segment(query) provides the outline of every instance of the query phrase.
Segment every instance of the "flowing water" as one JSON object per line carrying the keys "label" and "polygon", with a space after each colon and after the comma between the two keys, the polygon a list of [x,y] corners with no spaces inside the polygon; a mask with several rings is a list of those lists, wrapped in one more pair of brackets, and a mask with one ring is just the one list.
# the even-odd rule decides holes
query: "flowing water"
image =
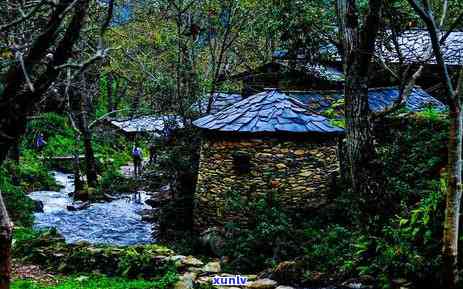
{"label": "flowing water", "polygon": [[44,213],[35,213],[35,222],[34,226],[39,229],[50,228],[56,228],[64,237],[68,243],[74,243],[80,241],[87,241],[94,244],[101,244],[124,245],[144,244],[153,242],[151,229],[152,224],[143,222],[139,214],[142,210],[151,208],[144,203],[148,196],[142,192],[139,199],[135,195],[129,196],[109,202],[91,204],[88,208],[78,211],[70,211],[66,208],[73,203],[73,199],[68,194],[74,191],[74,183],[71,175],[58,172],[52,172],[57,183],[64,187],[58,192],[48,191],[39,191],[31,193],[30,197],[35,200],[43,202],[44,208]]}

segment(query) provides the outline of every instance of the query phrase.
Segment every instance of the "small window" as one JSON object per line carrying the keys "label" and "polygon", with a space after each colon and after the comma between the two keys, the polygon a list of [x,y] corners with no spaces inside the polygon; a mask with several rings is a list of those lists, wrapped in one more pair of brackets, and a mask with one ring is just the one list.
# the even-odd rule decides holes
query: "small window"
{"label": "small window", "polygon": [[250,173],[251,169],[251,158],[249,154],[242,152],[237,152],[233,154],[233,168],[235,172],[239,175],[242,175]]}

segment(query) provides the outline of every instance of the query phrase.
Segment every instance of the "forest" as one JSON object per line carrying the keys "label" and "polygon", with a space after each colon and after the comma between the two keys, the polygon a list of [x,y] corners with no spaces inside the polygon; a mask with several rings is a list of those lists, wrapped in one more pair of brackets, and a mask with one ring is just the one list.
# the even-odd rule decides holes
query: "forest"
{"label": "forest", "polygon": [[463,288],[462,239],[459,233],[463,160],[463,1],[457,0],[1,0],[0,5],[0,289],[238,289],[452,289]]}

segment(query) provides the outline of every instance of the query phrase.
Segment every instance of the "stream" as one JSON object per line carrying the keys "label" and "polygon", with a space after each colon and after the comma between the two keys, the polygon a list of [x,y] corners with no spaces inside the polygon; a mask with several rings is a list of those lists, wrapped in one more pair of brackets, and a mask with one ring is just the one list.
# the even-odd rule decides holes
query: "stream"
{"label": "stream", "polygon": [[74,191],[74,184],[73,175],[56,172],[52,172],[52,174],[58,184],[64,186],[59,192],[49,191],[37,191],[30,194],[31,199],[43,202],[44,208],[44,213],[35,213],[35,218],[34,227],[38,229],[55,228],[63,235],[67,243],[75,243],[79,241],[85,241],[95,244],[128,245],[143,244],[152,243],[152,224],[143,221],[139,213],[145,209],[151,209],[144,202],[148,197],[146,193],[140,193],[140,198],[136,198],[136,194],[126,196],[110,202],[100,203],[93,203],[88,208],[77,211],[70,211],[66,208],[75,202],[68,194]]}

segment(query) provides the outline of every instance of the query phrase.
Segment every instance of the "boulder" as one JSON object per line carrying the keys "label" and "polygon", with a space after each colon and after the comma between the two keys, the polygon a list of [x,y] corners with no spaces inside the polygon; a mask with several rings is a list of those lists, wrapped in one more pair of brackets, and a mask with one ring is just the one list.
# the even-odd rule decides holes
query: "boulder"
{"label": "boulder", "polygon": [[174,263],[176,268],[179,268],[184,267],[183,261],[186,257],[182,255],[176,255],[168,257],[167,256],[166,260]]}
{"label": "boulder", "polygon": [[34,200],[34,213],[43,213],[44,211],[44,205],[42,201]]}
{"label": "boulder", "polygon": [[81,202],[72,205],[68,205],[67,208],[68,211],[78,211],[86,209],[91,206],[89,202]]}
{"label": "boulder", "polygon": [[272,289],[276,288],[278,284],[276,281],[267,278],[265,279],[261,279],[247,283],[245,287],[249,289]]}
{"label": "boulder", "polygon": [[194,273],[188,272],[179,277],[179,279],[175,285],[174,284],[174,289],[193,289],[194,287],[194,282],[196,278],[196,274]]}
{"label": "boulder", "polygon": [[220,273],[221,271],[221,267],[220,262],[216,261],[218,262],[210,262],[205,265],[202,269],[204,272],[209,273]]}
{"label": "boulder", "polygon": [[204,265],[204,263],[200,260],[191,256],[186,256],[182,261],[183,264],[190,267],[199,267]]}
{"label": "boulder", "polygon": [[145,201],[145,205],[146,204],[152,207],[152,208],[156,208],[161,206],[162,205],[162,201],[158,198],[153,197],[148,199]]}
{"label": "boulder", "polygon": [[198,278],[195,282],[196,284],[201,285],[211,285],[212,281],[212,277],[210,276],[202,276]]}
{"label": "boulder", "polygon": [[75,191],[73,195],[76,200],[87,201],[89,200],[90,195],[88,191],[87,190],[83,190],[81,191]]}
{"label": "boulder", "polygon": [[146,212],[148,213],[141,214],[141,217],[142,221],[147,222],[157,222],[159,218],[159,215],[155,213],[157,212],[153,210],[150,212]]}

